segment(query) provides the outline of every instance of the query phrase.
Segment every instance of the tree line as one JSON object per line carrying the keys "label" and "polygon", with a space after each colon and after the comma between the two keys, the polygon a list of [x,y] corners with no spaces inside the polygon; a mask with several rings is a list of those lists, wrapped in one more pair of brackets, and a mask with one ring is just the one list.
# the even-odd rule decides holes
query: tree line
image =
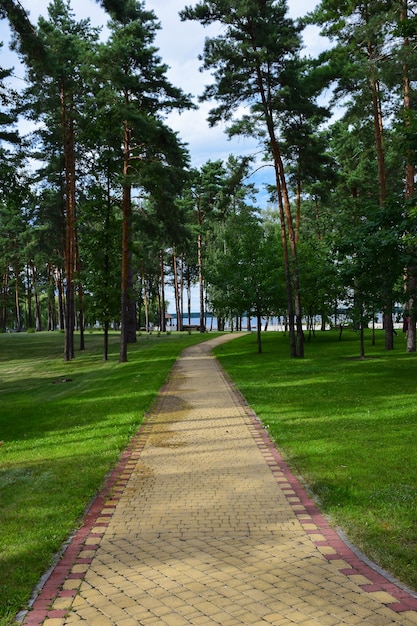
{"label": "tree line", "polygon": [[[77,21],[68,1],[52,0],[46,16],[33,25],[20,2],[8,0],[0,5],[0,17],[8,20],[14,34],[13,45],[26,69],[25,88],[16,94],[10,87],[10,68],[0,72],[0,263],[2,282],[0,294],[0,329],[65,330],[64,358],[74,358],[74,331],[80,330],[80,349],[84,348],[85,325],[102,325],[106,359],[109,328],[121,329],[120,362],[127,361],[127,345],[136,340],[137,329],[155,324],[166,330],[166,282],[174,286],[178,330],[190,305],[191,291],[197,284],[200,303],[200,330],[204,331],[207,308],[217,316],[219,329],[227,318],[238,320],[245,314],[255,319],[261,351],[261,319],[282,314],[287,321],[291,357],[303,357],[306,332],[315,319],[336,324],[338,309],[343,306],[360,335],[364,355],[363,330],[379,311],[383,313],[386,350],[394,347],[396,304],[407,321],[407,351],[416,350],[416,279],[417,275],[415,185],[416,125],[415,106],[417,3],[406,0],[356,2],[323,0],[302,20],[291,20],[285,0],[201,1],[180,11],[181,19],[218,26],[219,35],[206,38],[201,55],[202,67],[213,76],[199,100],[212,102],[209,124],[225,123],[229,136],[247,136],[256,139],[264,161],[232,156],[225,162],[212,159],[197,169],[191,167],[187,148],[166,122],[168,112],[196,107],[192,96],[171,84],[154,42],[159,25],[156,15],[138,0],[101,0],[109,16],[109,36],[104,42],[88,20]],[[304,54],[302,33],[309,24],[318,25],[329,44],[316,59]],[[258,206],[254,182],[256,169],[270,166],[274,181],[268,188],[268,206]],[[36,130],[21,138],[14,129],[19,118],[36,122]]]}

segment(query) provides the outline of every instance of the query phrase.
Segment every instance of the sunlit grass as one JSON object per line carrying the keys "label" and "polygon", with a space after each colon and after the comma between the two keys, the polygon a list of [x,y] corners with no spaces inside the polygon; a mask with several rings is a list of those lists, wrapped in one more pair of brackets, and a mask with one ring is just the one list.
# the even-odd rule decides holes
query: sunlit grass
{"label": "sunlit grass", "polygon": [[333,523],[343,528],[353,542],[373,559],[417,591],[417,354],[406,354],[404,336],[397,337],[395,352],[385,352],[382,332],[375,347],[367,337],[367,359],[359,360],[358,334],[346,331],[340,343],[336,332],[319,333],[306,347],[306,358],[301,360],[288,358],[288,339],[277,333],[264,333],[264,354],[256,354],[255,336],[247,336],[216,348],[216,354],[247,400],[267,427],[271,436],[297,474],[301,475]]}
{"label": "sunlit grass", "polygon": [[142,335],[136,344],[129,346],[129,362],[118,364],[119,336],[111,335],[109,361],[104,363],[102,359],[102,335],[86,335],[86,352],[77,352],[76,359],[66,364],[63,359],[63,335],[59,333],[21,334],[0,334],[0,626],[10,625],[16,612],[24,607],[40,577],[51,564],[53,556],[76,527],[87,505],[103,484],[106,475],[116,463],[120,453],[137,430],[182,349],[207,338],[198,334]]}

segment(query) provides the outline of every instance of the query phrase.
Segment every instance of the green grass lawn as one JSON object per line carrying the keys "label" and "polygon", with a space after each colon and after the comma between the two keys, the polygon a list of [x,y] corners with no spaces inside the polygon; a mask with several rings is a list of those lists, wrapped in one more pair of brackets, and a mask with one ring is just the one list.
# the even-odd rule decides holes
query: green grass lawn
{"label": "green grass lawn", "polygon": [[406,354],[404,336],[399,334],[394,352],[385,352],[383,334],[377,335],[376,347],[371,346],[371,337],[367,335],[367,359],[359,360],[359,336],[346,330],[340,343],[336,332],[318,333],[306,346],[306,358],[301,360],[289,358],[288,338],[276,333],[263,333],[264,354],[256,354],[256,335],[248,335],[216,349],[215,354],[264,424],[291,467],[306,483],[333,524],[341,527],[352,541],[371,558],[417,591],[417,354]]}
{"label": "green grass lawn", "polygon": [[103,484],[106,475],[116,463],[120,453],[135,433],[165,380],[179,353],[187,346],[213,336],[181,333],[142,335],[136,344],[129,346],[129,363],[118,364],[119,336],[111,336],[109,362],[102,362],[102,334],[86,334],[86,352],[77,353],[75,360],[65,364],[63,357],[63,335],[59,333],[17,334],[0,334],[0,626],[10,625],[16,612],[24,607],[40,577],[51,564],[53,556],[76,527],[87,505]]}
{"label": "green grass lawn", "polygon": [[[305,480],[320,502],[320,507],[364,552],[417,590],[417,354],[406,354],[404,337],[399,335],[395,352],[385,353],[381,333],[374,348],[367,337],[367,359],[360,361],[358,336],[346,330],[340,343],[336,332],[320,333],[306,346],[306,359],[289,359],[288,338],[276,333],[263,333],[264,353],[258,356],[254,333],[220,346],[215,353],[263,422],[292,467]],[[68,364],[63,361],[63,334],[56,333],[0,335],[0,626],[10,625],[16,612],[24,607],[41,575],[51,563],[52,558],[78,524],[87,505],[102,486],[106,475],[138,428],[182,348],[214,335],[187,334],[143,335],[129,349],[129,363],[118,364],[119,339],[112,335],[109,362],[102,362],[102,335],[86,335],[87,349]]]}

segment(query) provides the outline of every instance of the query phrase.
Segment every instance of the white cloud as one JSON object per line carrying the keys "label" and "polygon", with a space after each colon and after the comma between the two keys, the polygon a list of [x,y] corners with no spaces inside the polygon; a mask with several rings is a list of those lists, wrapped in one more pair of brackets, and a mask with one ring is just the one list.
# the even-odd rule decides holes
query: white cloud
{"label": "white cloud", "polygon": [[[170,68],[168,75],[172,83],[180,87],[187,93],[198,95],[202,94],[205,84],[212,82],[209,74],[200,72],[200,62],[197,56],[203,52],[204,38],[215,32],[214,27],[205,28],[196,22],[181,22],[178,13],[187,4],[195,3],[183,0],[147,0],[146,6],[154,11],[163,27],[157,36],[157,44],[160,50],[161,56]],[[225,159],[231,153],[242,154],[253,153],[256,149],[255,142],[243,139],[228,140],[221,127],[209,128],[206,121],[209,105],[200,105],[199,111],[186,113],[180,116],[171,116],[170,121],[175,129],[189,146],[194,166],[198,166],[207,160]],[[305,42],[306,50],[312,57],[323,49],[323,42],[316,27],[308,27],[305,32]],[[290,0],[288,4],[291,17],[295,18],[303,16],[318,4],[317,0]]]}
{"label": "white cloud", "polygon": [[[206,83],[211,81],[210,75],[200,73],[198,55],[202,53],[205,37],[215,32],[213,27],[205,28],[194,22],[181,22],[179,12],[187,4],[195,4],[190,0],[147,0],[145,6],[154,12],[161,24],[161,29],[157,35],[156,42],[163,62],[169,66],[168,77],[172,83],[197,98],[202,92]],[[192,158],[193,165],[198,166],[207,160],[225,159],[230,153],[243,154],[256,150],[255,142],[243,139],[228,140],[221,126],[210,129],[206,121],[209,106],[204,104],[196,111],[185,112],[181,115],[173,114],[169,117],[169,122],[184,142],[188,144]],[[102,27],[105,35],[108,16],[94,0],[72,0],[71,5],[77,18],[81,19],[90,18],[92,25],[96,27]],[[19,65],[14,55],[8,51],[7,46],[9,38],[7,21],[3,20],[0,24],[0,38],[6,43],[2,51],[1,63],[3,67],[15,66],[17,75],[22,79],[24,70]],[[32,21],[36,22],[40,15],[47,16],[48,0],[21,0],[21,4],[28,12]],[[289,15],[295,18],[303,16],[317,5],[317,0],[289,0]],[[305,33],[306,51],[315,56],[324,46],[316,28],[310,26]]]}

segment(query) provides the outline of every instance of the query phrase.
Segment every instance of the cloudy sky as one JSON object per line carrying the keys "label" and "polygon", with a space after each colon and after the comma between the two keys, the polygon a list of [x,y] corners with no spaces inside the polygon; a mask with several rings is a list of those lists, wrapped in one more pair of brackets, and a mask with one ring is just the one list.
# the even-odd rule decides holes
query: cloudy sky
{"label": "cloudy sky", "polygon": [[[168,75],[171,82],[196,97],[202,92],[205,84],[210,81],[210,76],[199,71],[198,55],[202,52],[204,39],[211,32],[195,22],[181,22],[177,13],[187,5],[195,4],[194,0],[146,0],[146,7],[153,10],[162,25],[156,41],[163,61],[170,67]],[[206,120],[209,104],[202,104],[198,111],[186,112],[180,115],[174,114],[169,118],[169,123],[179,134],[181,138],[189,147],[193,165],[197,167],[208,160],[226,159],[230,153],[239,154],[253,153],[257,150],[253,142],[243,139],[228,140],[225,135],[221,126],[211,129],[207,125]],[[103,27],[105,36],[105,27],[108,17],[94,0],[72,0],[70,5],[78,18],[90,18],[93,26]],[[15,66],[17,75],[24,74],[8,50],[8,42],[9,38],[7,21],[0,22],[0,39],[4,42],[0,66],[5,67]],[[40,14],[47,16],[48,0],[20,0],[22,5],[28,12],[32,21],[36,22]],[[318,4],[317,0],[288,0],[289,14],[295,18],[304,15]],[[312,27],[305,31],[305,41],[306,51],[313,56],[323,49],[323,42],[319,36],[317,30]]]}

